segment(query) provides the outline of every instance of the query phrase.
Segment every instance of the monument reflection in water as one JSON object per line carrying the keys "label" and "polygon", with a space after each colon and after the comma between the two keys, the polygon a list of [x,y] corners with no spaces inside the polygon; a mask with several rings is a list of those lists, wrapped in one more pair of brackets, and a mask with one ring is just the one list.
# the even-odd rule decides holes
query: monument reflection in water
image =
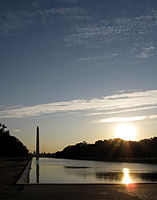
{"label": "monument reflection in water", "polygon": [[36,161],[36,183],[39,183],[39,157]]}
{"label": "monument reflection in water", "polygon": [[36,138],[36,183],[39,183],[39,154],[40,156],[39,149],[39,128],[37,125]]}

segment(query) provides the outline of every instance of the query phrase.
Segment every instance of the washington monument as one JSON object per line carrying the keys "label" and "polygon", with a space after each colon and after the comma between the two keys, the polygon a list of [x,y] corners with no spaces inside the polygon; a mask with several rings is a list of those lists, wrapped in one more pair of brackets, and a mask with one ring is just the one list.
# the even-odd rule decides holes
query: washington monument
{"label": "washington monument", "polygon": [[36,158],[38,161],[39,157],[39,127],[37,126],[36,139]]}

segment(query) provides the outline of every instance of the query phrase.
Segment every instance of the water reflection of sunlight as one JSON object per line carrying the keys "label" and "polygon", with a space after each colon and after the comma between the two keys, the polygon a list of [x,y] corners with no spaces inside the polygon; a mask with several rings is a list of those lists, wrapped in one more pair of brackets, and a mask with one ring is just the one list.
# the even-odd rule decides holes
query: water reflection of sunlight
{"label": "water reflection of sunlight", "polygon": [[129,169],[128,168],[124,168],[123,171],[124,175],[122,181],[122,183],[127,184],[133,183],[132,182],[132,181],[129,174]]}

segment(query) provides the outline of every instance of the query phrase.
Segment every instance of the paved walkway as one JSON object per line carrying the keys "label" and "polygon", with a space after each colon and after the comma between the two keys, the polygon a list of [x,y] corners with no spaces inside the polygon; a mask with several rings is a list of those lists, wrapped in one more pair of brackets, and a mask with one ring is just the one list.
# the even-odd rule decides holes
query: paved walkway
{"label": "paved walkway", "polygon": [[51,185],[49,184],[45,185],[39,184],[41,185],[35,185],[31,184],[33,185],[25,185],[23,190],[20,194],[19,199],[22,200],[54,200],[157,200],[157,184],[136,184],[130,188],[125,186],[126,185],[89,185],[91,184],[83,185]]}

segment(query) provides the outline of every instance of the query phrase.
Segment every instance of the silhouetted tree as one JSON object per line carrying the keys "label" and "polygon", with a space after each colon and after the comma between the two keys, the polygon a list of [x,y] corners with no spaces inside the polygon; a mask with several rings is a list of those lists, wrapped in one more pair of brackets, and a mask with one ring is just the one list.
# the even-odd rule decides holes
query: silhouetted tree
{"label": "silhouetted tree", "polygon": [[27,156],[28,154],[28,149],[24,146],[20,140],[13,136],[10,136],[10,134],[8,130],[6,131],[4,130],[8,127],[4,125],[6,124],[1,124],[0,122],[0,157],[12,157]]}
{"label": "silhouetted tree", "polygon": [[153,137],[155,138],[146,139],[138,141],[125,141],[119,138],[106,140],[99,140],[94,143],[96,144],[87,144],[87,142],[82,142],[75,145],[71,145],[64,148],[63,151],[57,152],[53,154],[53,157],[68,158],[88,159],[101,160],[106,160],[111,159],[115,160],[124,159],[140,159],[153,158],[157,158],[157,137]]}

